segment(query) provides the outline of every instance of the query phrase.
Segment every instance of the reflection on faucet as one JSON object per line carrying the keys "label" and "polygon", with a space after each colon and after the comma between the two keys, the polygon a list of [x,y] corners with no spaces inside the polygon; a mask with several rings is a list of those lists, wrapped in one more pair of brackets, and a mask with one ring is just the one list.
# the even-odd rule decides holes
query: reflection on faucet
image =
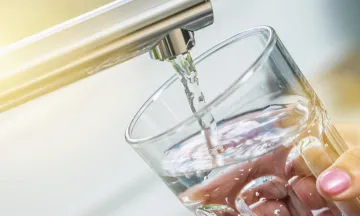
{"label": "reflection on faucet", "polygon": [[60,25],[47,32],[32,36],[32,40],[24,40],[4,48],[0,50],[0,102],[0,112],[4,111],[69,84],[94,74],[105,69],[151,50],[156,44],[156,53],[163,58],[172,58],[192,48],[194,44],[193,32],[203,28],[213,23],[213,10],[209,0],[129,0],[115,2],[73,20],[64,25]]}

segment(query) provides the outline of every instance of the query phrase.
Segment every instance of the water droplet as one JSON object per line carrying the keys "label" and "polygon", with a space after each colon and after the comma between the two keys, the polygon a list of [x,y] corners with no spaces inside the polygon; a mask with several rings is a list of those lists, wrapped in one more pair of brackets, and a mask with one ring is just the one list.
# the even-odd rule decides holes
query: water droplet
{"label": "water droplet", "polygon": [[185,203],[186,202],[190,202],[190,200],[188,196],[184,196],[186,197],[182,197],[181,200],[181,201]]}
{"label": "water droplet", "polygon": [[278,87],[281,89],[285,88],[285,87],[280,80],[277,80]]}
{"label": "water droplet", "polygon": [[234,180],[238,181],[240,179],[238,178],[234,178]]}
{"label": "water droplet", "polygon": [[266,200],[267,199],[263,197],[258,200],[261,202],[265,202]]}
{"label": "water droplet", "polygon": [[208,176],[204,176],[204,179],[205,181],[208,180]]}
{"label": "water droplet", "polygon": [[[250,140],[246,140],[244,144],[245,145],[249,146],[247,145],[251,145],[255,142],[253,140],[249,139]],[[238,147],[241,147],[241,145],[238,145]]]}
{"label": "water droplet", "polygon": [[275,215],[280,215],[280,210],[278,209],[277,208],[274,212]]}
{"label": "water droplet", "polygon": [[253,168],[249,168],[248,171],[250,172],[252,169]]}
{"label": "water droplet", "polygon": [[255,194],[257,197],[261,195],[259,194],[261,193],[257,192]]}

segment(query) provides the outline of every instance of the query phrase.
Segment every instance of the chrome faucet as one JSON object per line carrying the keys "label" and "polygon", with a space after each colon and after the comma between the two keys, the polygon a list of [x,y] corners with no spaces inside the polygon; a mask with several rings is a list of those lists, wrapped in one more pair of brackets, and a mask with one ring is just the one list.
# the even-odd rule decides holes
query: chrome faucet
{"label": "chrome faucet", "polygon": [[195,44],[194,32],[213,23],[214,17],[210,0],[118,0],[100,8],[35,35],[0,49],[0,112],[4,111],[66,85],[96,73],[146,52],[150,52],[152,58],[160,60],[171,59],[190,50]]}

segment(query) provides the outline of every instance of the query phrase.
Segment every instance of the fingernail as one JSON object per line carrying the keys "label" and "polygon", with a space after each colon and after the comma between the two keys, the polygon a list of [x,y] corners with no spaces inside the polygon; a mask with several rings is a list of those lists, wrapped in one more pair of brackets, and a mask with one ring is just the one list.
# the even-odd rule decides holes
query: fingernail
{"label": "fingernail", "polygon": [[345,190],[349,188],[351,183],[351,179],[349,175],[344,171],[339,169],[335,169],[324,173],[319,177],[319,180],[320,186],[324,192],[328,193],[330,195],[335,195],[345,191]]}

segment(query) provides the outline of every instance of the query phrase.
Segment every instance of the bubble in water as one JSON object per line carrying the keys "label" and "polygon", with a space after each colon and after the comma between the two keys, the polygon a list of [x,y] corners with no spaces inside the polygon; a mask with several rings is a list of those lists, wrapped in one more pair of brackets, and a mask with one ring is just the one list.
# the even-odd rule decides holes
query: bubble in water
{"label": "bubble in water", "polygon": [[263,197],[258,200],[261,202],[265,202],[266,200],[267,199]]}
{"label": "bubble in water", "polygon": [[280,211],[281,210],[277,209],[275,210],[274,211],[275,216],[276,215],[280,215]]}
{"label": "bubble in water", "polygon": [[[249,139],[250,140],[246,140],[244,144],[249,146],[250,145],[251,145],[255,142],[253,140]],[[238,145],[239,148],[241,145]]]}
{"label": "bubble in water", "polygon": [[263,138],[260,136],[256,137],[254,137],[253,140],[258,141],[259,141]]}
{"label": "bubble in water", "polygon": [[257,197],[261,195],[259,194],[261,193],[257,192],[255,194]]}
{"label": "bubble in water", "polygon": [[271,144],[266,142],[267,143],[263,143],[263,145],[261,147],[265,150],[270,147],[271,147]]}
{"label": "bubble in water", "polygon": [[186,196],[184,197],[183,198],[182,196],[181,201],[185,203],[186,202],[190,202],[190,199]]}
{"label": "bubble in water", "polygon": [[285,88],[285,87],[281,81],[282,80],[277,80],[278,87],[281,89]]}
{"label": "bubble in water", "polygon": [[208,176],[204,176],[204,179],[205,181],[208,180]]}

